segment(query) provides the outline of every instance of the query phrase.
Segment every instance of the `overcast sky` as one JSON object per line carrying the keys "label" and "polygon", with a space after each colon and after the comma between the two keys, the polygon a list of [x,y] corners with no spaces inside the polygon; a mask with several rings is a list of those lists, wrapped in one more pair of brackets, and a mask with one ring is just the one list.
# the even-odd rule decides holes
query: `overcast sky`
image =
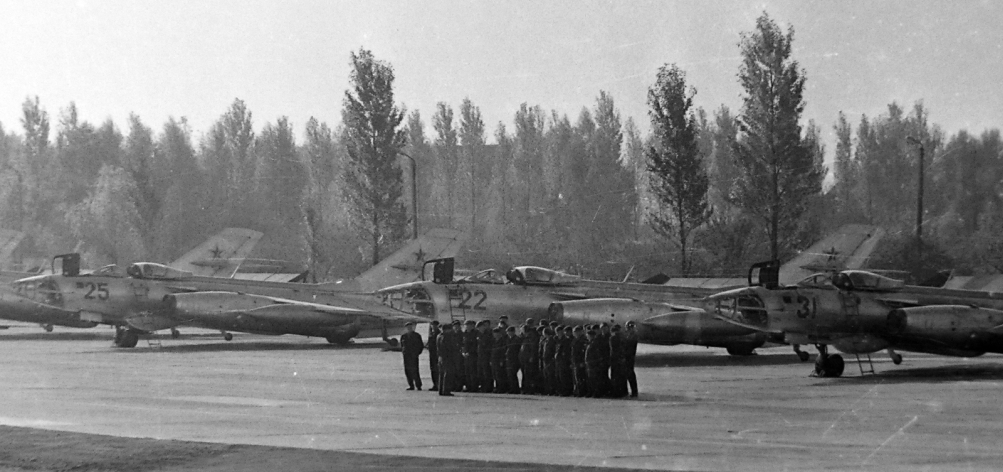
{"label": "overcast sky", "polygon": [[738,110],[741,91],[737,82],[739,33],[753,30],[756,19],[765,9],[778,23],[795,27],[794,55],[807,72],[806,119],[815,119],[831,140],[831,127],[841,109],[857,124],[860,114],[879,115],[892,100],[906,106],[923,99],[932,119],[951,133],[964,128],[976,132],[1000,126],[1003,102],[1003,3],[988,1],[946,2],[799,1],[585,2],[500,1],[496,2],[261,1],[217,2],[57,1],[27,2],[4,0],[0,7],[0,123],[20,132],[20,108],[26,96],[37,95],[54,120],[69,101],[75,101],[83,119],[98,123],[110,117],[121,129],[132,111],[158,132],[169,116],[187,116],[197,139],[237,96],[249,105],[257,128],[287,114],[300,134],[310,115],[335,126],[339,121],[343,94],[348,85],[349,52],[364,47],[395,67],[397,100],[423,114],[428,135],[435,102],[444,101],[456,108],[465,96],[480,107],[491,133],[501,120],[511,131],[514,112],[522,102],[567,114],[574,120],[583,106],[593,107],[600,89],[611,92],[625,120],[631,116],[647,131],[646,91],[660,65],[677,62],[697,89],[696,104],[711,111],[723,104]]}

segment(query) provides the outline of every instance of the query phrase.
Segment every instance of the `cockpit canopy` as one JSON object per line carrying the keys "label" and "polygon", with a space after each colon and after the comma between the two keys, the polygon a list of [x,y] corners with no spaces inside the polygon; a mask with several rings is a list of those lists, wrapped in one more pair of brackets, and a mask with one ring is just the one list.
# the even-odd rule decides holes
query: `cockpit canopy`
{"label": "cockpit canopy", "polygon": [[127,274],[131,277],[141,279],[151,279],[174,280],[186,279],[194,276],[191,272],[175,269],[162,264],[156,263],[142,262],[131,264],[127,270]]}
{"label": "cockpit canopy", "polygon": [[94,276],[122,278],[126,275],[119,266],[114,264],[110,264],[102,267],[92,272],[90,275]]}
{"label": "cockpit canopy", "polygon": [[903,281],[894,279],[870,272],[857,270],[848,270],[837,273],[832,280],[833,285],[842,290],[853,291],[851,290],[868,291],[892,291],[899,290],[905,285]]}
{"label": "cockpit canopy", "polygon": [[494,269],[481,270],[475,274],[460,279],[456,282],[463,283],[496,284],[505,284],[505,278],[500,273]]}
{"label": "cockpit canopy", "polygon": [[510,282],[520,285],[558,285],[575,283],[579,281],[579,277],[550,269],[532,266],[521,266],[511,269],[506,273],[506,277]]}

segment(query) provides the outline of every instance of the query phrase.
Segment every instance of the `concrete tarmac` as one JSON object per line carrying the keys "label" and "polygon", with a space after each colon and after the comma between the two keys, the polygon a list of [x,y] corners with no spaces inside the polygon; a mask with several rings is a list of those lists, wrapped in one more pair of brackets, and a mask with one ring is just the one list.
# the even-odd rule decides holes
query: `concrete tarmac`
{"label": "concrete tarmac", "polygon": [[[715,348],[640,346],[637,371],[642,393],[638,399],[617,400],[459,393],[450,399],[425,391],[406,391],[400,352],[385,352],[380,340],[362,340],[344,348],[320,340],[293,336],[271,337],[236,334],[230,343],[201,330],[202,336],[162,337],[159,349],[143,341],[134,349],[112,348],[110,329],[41,331],[37,326],[15,325],[0,332],[0,424],[122,436],[364,452],[383,454],[594,466],[684,470],[985,470],[1003,465],[1003,407],[997,398],[1003,378],[1003,355],[964,359],[906,353],[899,367],[883,356],[873,356],[877,375],[862,377],[851,355],[843,379],[810,378],[811,363],[800,363],[787,347],[760,349],[757,356],[734,358]],[[429,388],[427,353],[421,354],[421,372]]]}

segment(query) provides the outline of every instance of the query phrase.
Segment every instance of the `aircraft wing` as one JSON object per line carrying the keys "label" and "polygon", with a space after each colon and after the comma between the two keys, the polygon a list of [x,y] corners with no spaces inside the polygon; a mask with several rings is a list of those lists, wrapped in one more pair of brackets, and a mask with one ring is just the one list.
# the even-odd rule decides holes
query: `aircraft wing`
{"label": "aircraft wing", "polygon": [[233,317],[275,324],[337,325],[350,323],[358,317],[370,317],[388,321],[400,321],[427,322],[427,319],[388,307],[378,302],[370,295],[349,293],[339,294],[337,300],[330,304],[320,303],[277,297],[225,291],[204,291],[198,292],[177,293],[167,296],[171,316],[186,323],[194,321]]}
{"label": "aircraft wing", "polygon": [[765,328],[761,325],[757,325],[733,319],[721,314],[715,314],[714,317],[722,321],[741,327],[759,332],[771,334],[783,334],[782,330],[771,329]]}

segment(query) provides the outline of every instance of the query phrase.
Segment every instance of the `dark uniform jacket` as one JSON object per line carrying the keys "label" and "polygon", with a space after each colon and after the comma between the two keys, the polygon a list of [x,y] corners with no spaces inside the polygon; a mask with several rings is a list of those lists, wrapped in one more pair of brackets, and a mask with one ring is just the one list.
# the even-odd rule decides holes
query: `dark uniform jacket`
{"label": "dark uniform jacket", "polygon": [[441,329],[431,325],[429,327],[427,348],[428,348],[430,356],[434,358],[437,357],[437,343],[438,337],[441,333]]}
{"label": "dark uniform jacket", "polygon": [[505,339],[507,343],[506,356],[506,362],[508,367],[516,367],[520,366],[520,362],[519,355],[522,342],[521,338],[517,336],[507,337]]}
{"label": "dark uniform jacket", "polygon": [[424,349],[422,337],[416,332],[405,332],[400,339],[402,351],[404,357],[418,357]]}
{"label": "dark uniform jacket", "polygon": [[535,362],[538,360],[539,346],[539,335],[533,330],[528,330],[528,332],[524,333],[522,339],[522,346],[520,352],[520,359],[524,359],[529,362]]}
{"label": "dark uniform jacket", "polygon": [[572,340],[571,349],[571,360],[576,367],[586,363],[586,353],[589,343],[588,339],[585,335],[580,337],[576,337]]}
{"label": "dark uniform jacket", "polygon": [[585,358],[586,364],[591,368],[600,368],[603,364],[605,357],[608,356],[609,349],[608,344],[603,342],[603,338],[597,335],[595,338],[589,341],[586,349]]}
{"label": "dark uniform jacket", "polygon": [[625,361],[625,352],[623,346],[623,341],[620,335],[612,334],[609,339],[609,345],[610,363],[616,365],[623,364]]}
{"label": "dark uniform jacket", "polygon": [[479,360],[483,363],[489,360],[494,343],[493,333],[490,331],[482,333],[478,331],[477,348],[477,355]]}
{"label": "dark uniform jacket", "polygon": [[543,342],[543,362],[547,364],[554,364],[556,356],[558,347],[558,340],[556,336],[545,336],[545,340]]}
{"label": "dark uniform jacket", "polygon": [[490,364],[497,367],[504,366],[506,360],[508,347],[507,336],[504,336],[496,340],[492,339],[493,344],[490,353]]}
{"label": "dark uniform jacket", "polygon": [[569,364],[571,360],[572,338],[565,336],[561,336],[557,338],[558,341],[557,350],[555,354],[555,360],[560,365],[565,365]]}
{"label": "dark uniform jacket", "polygon": [[634,367],[638,342],[637,334],[628,332],[628,334],[624,335],[624,355],[627,366]]}
{"label": "dark uniform jacket", "polygon": [[461,352],[469,359],[474,360],[477,358],[478,338],[478,331],[475,329],[461,333],[462,343]]}

